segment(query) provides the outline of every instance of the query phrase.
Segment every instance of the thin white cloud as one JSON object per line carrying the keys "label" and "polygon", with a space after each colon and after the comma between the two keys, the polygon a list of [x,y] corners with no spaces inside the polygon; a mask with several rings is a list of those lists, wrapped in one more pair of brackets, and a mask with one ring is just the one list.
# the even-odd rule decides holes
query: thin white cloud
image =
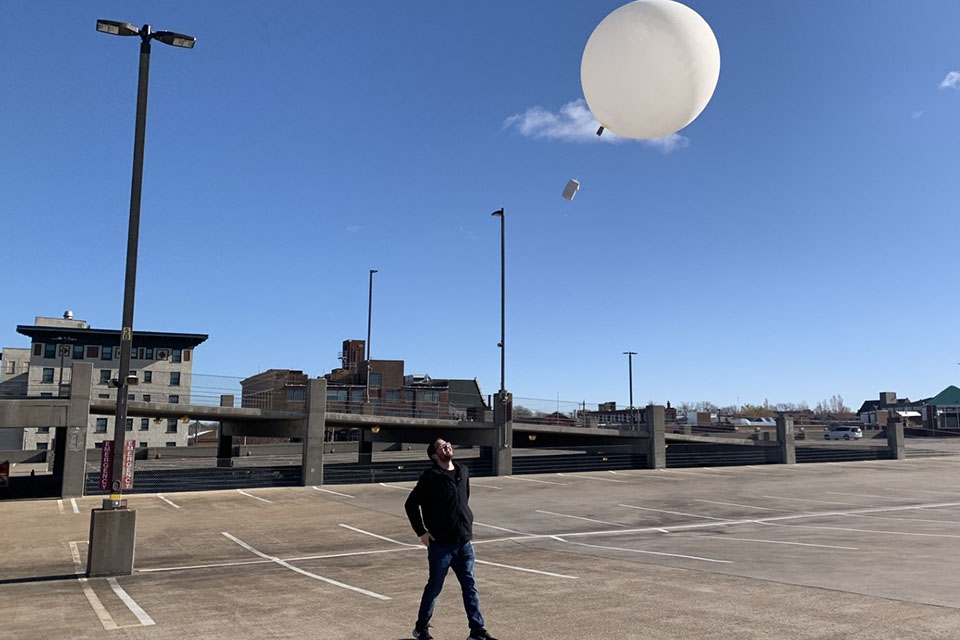
{"label": "thin white cloud", "polygon": [[346,232],[351,233],[355,233],[359,232],[362,228],[362,226],[360,225],[348,225],[345,229]]}
{"label": "thin white cloud", "polygon": [[[600,125],[588,108],[584,99],[581,98],[563,105],[556,113],[538,106],[532,107],[521,113],[512,115],[504,120],[503,128],[513,130],[526,137],[577,143],[602,143],[617,144],[631,141],[606,130],[602,136],[595,135]],[[676,133],[661,138],[638,141],[647,146],[657,149],[664,153],[669,153],[677,149],[689,146],[689,139]]]}
{"label": "thin white cloud", "polygon": [[940,84],[940,88],[943,89],[947,88],[956,89],[960,88],[960,71],[950,71],[943,80]]}
{"label": "thin white cloud", "polygon": [[916,119],[920,118],[925,114],[925,110],[914,110],[912,114],[912,119]]}

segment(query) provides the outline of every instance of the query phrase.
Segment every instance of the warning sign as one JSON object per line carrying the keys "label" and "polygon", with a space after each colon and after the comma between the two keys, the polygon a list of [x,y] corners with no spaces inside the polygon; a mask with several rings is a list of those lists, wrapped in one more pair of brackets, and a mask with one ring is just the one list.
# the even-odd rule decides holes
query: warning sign
{"label": "warning sign", "polygon": [[132,440],[127,440],[124,444],[123,475],[121,486],[121,490],[129,490],[133,488],[133,482],[135,458],[136,441]]}
{"label": "warning sign", "polygon": [[4,488],[8,486],[9,480],[9,461],[0,462],[0,488]]}

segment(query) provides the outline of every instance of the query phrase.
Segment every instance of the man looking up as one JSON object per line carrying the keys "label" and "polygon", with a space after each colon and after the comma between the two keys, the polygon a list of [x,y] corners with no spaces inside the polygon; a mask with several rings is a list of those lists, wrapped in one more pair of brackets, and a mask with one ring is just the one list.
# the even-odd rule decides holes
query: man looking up
{"label": "man looking up", "polygon": [[454,452],[451,443],[439,438],[428,446],[427,452],[434,465],[423,473],[405,503],[405,509],[412,527],[428,550],[429,578],[423,592],[413,636],[418,640],[432,640],[429,627],[436,600],[441,591],[448,569],[452,568],[460,584],[470,632],[467,640],[497,640],[485,630],[474,574],[475,556],[471,542],[472,536],[473,514],[469,507],[469,473],[467,467],[453,462]]}

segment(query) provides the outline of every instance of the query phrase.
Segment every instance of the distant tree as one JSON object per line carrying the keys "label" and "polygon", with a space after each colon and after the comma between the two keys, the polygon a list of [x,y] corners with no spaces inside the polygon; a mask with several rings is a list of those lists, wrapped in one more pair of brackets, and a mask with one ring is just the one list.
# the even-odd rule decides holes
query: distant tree
{"label": "distant tree", "polygon": [[769,408],[769,403],[765,402],[764,405],[743,404],[741,407],[741,415],[748,417],[772,417],[775,415],[775,411]]}
{"label": "distant tree", "polygon": [[529,417],[533,417],[533,411],[521,405],[515,405],[513,408],[513,416],[522,418]]}
{"label": "distant tree", "polygon": [[819,401],[814,408],[814,413],[820,415],[847,413],[851,411],[849,407],[845,405],[842,396],[835,394],[829,399]]}

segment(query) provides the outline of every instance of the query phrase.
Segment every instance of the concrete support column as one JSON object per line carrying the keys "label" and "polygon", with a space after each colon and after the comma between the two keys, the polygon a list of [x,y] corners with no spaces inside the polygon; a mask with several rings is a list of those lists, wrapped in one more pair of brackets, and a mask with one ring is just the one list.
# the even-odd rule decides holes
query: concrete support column
{"label": "concrete support column", "polygon": [[135,542],[136,510],[123,508],[110,510],[92,509],[91,516],[86,575],[89,577],[131,575],[133,570]]}
{"label": "concrete support column", "polygon": [[785,464],[795,464],[796,460],[795,441],[793,419],[790,417],[779,416],[776,420],[777,438],[779,458],[779,462]]}
{"label": "concrete support column", "polygon": [[72,365],[70,401],[67,413],[67,426],[63,429],[57,429],[56,467],[61,471],[61,496],[65,498],[70,497],[79,497],[83,495],[86,473],[86,447],[87,431],[90,412],[90,399],[93,364],[86,362],[77,362]]}
{"label": "concrete support column", "polygon": [[665,410],[663,406],[655,405],[648,405],[645,410],[648,435],[646,451],[646,468],[653,469],[662,469],[666,467],[665,419]]}
{"label": "concrete support column", "polygon": [[904,424],[900,421],[892,418],[888,418],[886,428],[886,432],[889,450],[893,459],[900,460],[905,459]]}
{"label": "concrete support column", "polygon": [[302,442],[302,480],[303,486],[318,486],[323,484],[323,467],[327,381],[323,378],[309,379],[306,402],[306,419],[304,423]]}
{"label": "concrete support column", "polygon": [[496,433],[496,441],[493,448],[493,474],[498,475],[512,475],[512,402],[513,398],[511,393],[505,391],[496,395],[494,401],[494,421],[497,426]]}
{"label": "concrete support column", "polygon": [[[217,467],[227,468],[232,467],[232,445],[233,439],[231,435],[224,435],[224,429],[225,423],[221,421],[219,424],[218,435],[217,462]],[[220,407],[234,407],[234,395],[230,394],[220,394]]]}
{"label": "concrete support column", "polygon": [[358,458],[357,460],[359,464],[372,464],[372,459],[373,443],[371,437],[371,433],[365,428],[360,429],[360,437],[358,443]]}

